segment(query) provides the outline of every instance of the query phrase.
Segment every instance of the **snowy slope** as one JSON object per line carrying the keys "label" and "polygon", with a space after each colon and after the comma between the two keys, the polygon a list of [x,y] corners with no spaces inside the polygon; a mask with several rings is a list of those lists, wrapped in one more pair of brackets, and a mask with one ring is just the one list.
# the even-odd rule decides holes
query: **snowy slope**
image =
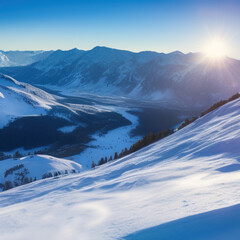
{"label": "snowy slope", "polygon": [[21,83],[10,77],[2,74],[0,74],[0,114],[1,118],[0,119],[0,128],[1,128],[17,117],[35,115],[44,115],[54,106],[63,106],[57,102],[54,96],[40,89],[34,87],[28,84]]}
{"label": "snowy slope", "polygon": [[[200,229],[205,229],[201,236],[205,239],[215,239],[216,234],[222,233],[219,239],[238,239],[240,226],[235,220],[240,211],[238,206],[229,209],[225,208],[240,203],[239,197],[240,171],[240,152],[239,148],[240,136],[240,99],[229,103],[205,116],[170,136],[126,157],[89,171],[59,179],[48,179],[36,182],[4,192],[0,194],[0,223],[1,239],[5,240],[22,239],[58,239],[65,240],[69,239],[96,240],[120,239],[134,232],[152,227],[159,226],[154,232],[157,239],[162,239],[161,224],[195,215],[194,221],[186,219],[188,225],[179,223],[178,228],[185,227],[180,236],[178,231],[174,232],[171,227],[169,228],[174,240],[181,239],[199,239],[194,233],[194,227],[198,221]],[[223,209],[203,216],[199,214],[221,208]],[[220,222],[217,221],[218,217],[210,216],[229,216]],[[213,231],[209,231],[206,227],[210,223],[214,225]],[[141,239],[134,235],[129,239]],[[149,239],[156,239],[155,235],[150,235]]]}
{"label": "snowy slope", "polygon": [[240,222],[239,218],[240,210],[240,205],[238,204],[233,206],[232,206],[211,211],[204,213],[198,214],[180,219],[154,227],[150,228],[131,234],[123,239],[128,240],[154,240],[158,239],[167,240],[179,239],[190,240],[227,240],[238,240],[240,233]]}
{"label": "snowy slope", "polygon": [[[50,156],[44,155],[32,155],[34,156],[29,156],[18,159],[9,159],[0,161],[0,183],[4,184],[7,181],[11,181],[13,184],[16,180],[16,173],[21,173],[26,167],[28,174],[25,175],[28,179],[32,178],[32,179],[36,178],[36,180],[42,179],[43,174],[52,173],[53,176],[55,172],[59,172],[62,174],[68,174],[74,172],[79,172],[81,169],[81,165],[72,161],[56,158]],[[7,170],[8,172],[10,174],[7,174]]]}

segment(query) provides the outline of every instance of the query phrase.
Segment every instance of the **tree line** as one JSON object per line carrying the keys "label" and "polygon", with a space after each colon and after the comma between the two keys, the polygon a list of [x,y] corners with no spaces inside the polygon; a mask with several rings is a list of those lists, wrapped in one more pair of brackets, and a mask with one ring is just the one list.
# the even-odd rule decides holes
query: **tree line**
{"label": "tree line", "polygon": [[[35,176],[34,180],[32,177],[28,177],[29,172],[27,168],[24,168],[24,164],[21,164],[17,165],[8,169],[4,172],[4,178],[5,178],[9,175],[13,175],[14,173],[14,178],[13,182],[9,180],[5,181],[4,183],[0,183],[0,188],[2,188],[2,191],[5,191],[18,186],[27,184],[37,180]],[[18,170],[22,169],[23,170],[19,171]],[[17,171],[18,171],[19,172],[14,172]]]}
{"label": "tree line", "polygon": [[155,134],[151,132],[135,143],[128,149],[129,148],[125,148],[119,153],[115,152],[114,156],[110,156],[109,158],[105,157],[106,158],[102,157],[96,164],[93,160],[92,163],[92,168],[94,168],[97,166],[99,166],[111,161],[114,160],[118,159],[137,151],[159,140],[173,133],[173,130],[168,129],[159,132]]}
{"label": "tree line", "polygon": [[[206,111],[202,112],[200,116],[201,117],[202,117],[211,112],[226,104],[239,98],[240,97],[240,93],[237,93],[233,95],[233,96],[226,100],[221,100],[218,102],[209,107]],[[191,119],[185,119],[184,123],[182,123],[182,125],[177,129],[179,130],[183,128],[193,122],[199,118],[199,117],[194,117]]]}

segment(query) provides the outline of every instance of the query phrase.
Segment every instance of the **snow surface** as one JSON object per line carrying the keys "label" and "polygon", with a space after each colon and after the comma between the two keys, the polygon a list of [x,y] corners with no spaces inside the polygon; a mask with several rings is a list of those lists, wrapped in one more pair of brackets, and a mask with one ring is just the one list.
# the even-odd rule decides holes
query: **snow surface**
{"label": "snow surface", "polygon": [[[197,218],[200,227],[207,226],[209,221],[213,221],[215,234],[222,233],[225,239],[239,239],[239,230],[236,232],[236,216],[239,216],[240,210],[238,206],[231,208],[226,208],[240,203],[239,196],[240,173],[239,169],[240,151],[239,147],[240,139],[240,100],[236,100],[199,119],[181,130],[135,153],[92,170],[58,179],[50,179],[42,180],[0,193],[0,228],[2,240],[58,239],[65,240],[71,239],[94,240],[126,239],[129,234],[193,215]],[[196,215],[223,207],[226,214],[221,215],[221,211],[214,212],[220,217],[229,216],[218,226],[217,217],[206,217],[205,221],[201,221],[201,215]],[[188,239],[189,233],[196,222],[189,219],[187,228],[178,235],[179,231],[171,231],[174,240],[181,239]],[[205,228],[204,239],[215,239],[213,233]],[[161,229],[157,234],[157,239],[161,239]],[[131,239],[141,239],[136,237],[133,234]],[[183,226],[180,220],[179,229]],[[198,238],[193,235],[191,239]],[[238,219],[237,225],[240,230]]]}
{"label": "snow surface", "polygon": [[[63,174],[64,174],[66,169],[70,174],[72,170],[74,170],[78,173],[81,169],[81,165],[72,161],[53,157],[52,156],[44,155],[31,155],[33,156],[29,156],[18,159],[13,159],[13,158],[1,161],[0,162],[0,183],[4,184],[5,181],[9,180],[13,183],[15,178],[15,173],[20,172],[25,168],[29,171],[28,178],[32,177],[33,180],[36,177],[37,180],[42,179],[42,175],[45,173],[50,173],[54,174],[54,172],[59,171]],[[12,173],[5,177],[4,178],[5,171],[15,166],[23,164],[25,166],[24,167]]]}
{"label": "snow surface", "polygon": [[176,220],[165,224],[160,225],[156,227],[149,228],[130,235],[125,238],[125,240],[136,240],[134,239],[143,240],[157,240],[155,239],[164,240],[182,239],[185,240],[210,240],[214,239],[219,240],[238,240],[240,233],[240,220],[239,216],[240,212],[240,205],[238,204],[233,206],[219,209]]}

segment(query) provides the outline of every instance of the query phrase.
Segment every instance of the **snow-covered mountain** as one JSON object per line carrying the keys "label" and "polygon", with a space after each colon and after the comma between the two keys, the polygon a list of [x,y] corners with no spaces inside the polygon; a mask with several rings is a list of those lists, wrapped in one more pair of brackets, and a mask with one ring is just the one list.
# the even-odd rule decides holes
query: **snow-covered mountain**
{"label": "snow-covered mountain", "polygon": [[23,117],[35,115],[46,115],[52,108],[57,107],[61,107],[63,108],[66,107],[58,103],[56,98],[52,95],[42,90],[25,83],[21,83],[10,77],[2,74],[0,74],[0,116],[1,114],[0,123],[0,129],[6,125],[11,121],[12,121],[18,117]]}
{"label": "snow-covered mountain", "polygon": [[240,99],[237,99],[200,118],[191,124],[177,132],[139,151],[118,160],[109,163],[95,169],[78,174],[57,179],[52,178],[38,181],[0,193],[0,223],[1,239],[5,240],[16,239],[21,240],[50,238],[63,240],[70,239],[102,240],[119,239],[177,239],[191,240],[196,239],[228,239],[235,240],[239,239],[240,229],[239,216],[240,212],[239,203],[240,166],[239,162],[240,152],[239,146],[240,138]]}
{"label": "snow-covered mountain", "polygon": [[112,49],[104,47],[97,47],[88,51],[82,51],[77,49],[73,49],[69,51],[63,51],[59,50],[52,53],[47,58],[28,66],[17,68],[2,68],[0,71],[7,73],[12,76],[21,81],[26,81],[32,84],[39,84],[59,90],[68,95],[78,95],[84,92],[99,94],[105,96],[122,96],[144,100],[170,102],[179,106],[194,107],[198,107],[203,110],[218,100],[227,98],[240,89],[240,61],[228,58],[225,58],[220,61],[213,61],[205,57],[199,53],[194,53],[184,54],[179,51],[167,54],[152,52],[145,52],[135,53],[127,51]]}
{"label": "snow-covered mountain", "polygon": [[18,159],[8,159],[0,162],[0,188],[4,189],[4,185],[8,185],[9,188],[14,187],[22,185],[30,182],[39,180],[45,178],[62,175],[80,172],[81,168],[81,165],[75,162],[68,160],[56,158],[50,156],[44,155],[32,155],[34,156],[29,156]]}
{"label": "snow-covered mountain", "polygon": [[4,51],[0,50],[0,67],[22,66],[28,65],[42,60],[48,57],[52,52],[53,51]]}

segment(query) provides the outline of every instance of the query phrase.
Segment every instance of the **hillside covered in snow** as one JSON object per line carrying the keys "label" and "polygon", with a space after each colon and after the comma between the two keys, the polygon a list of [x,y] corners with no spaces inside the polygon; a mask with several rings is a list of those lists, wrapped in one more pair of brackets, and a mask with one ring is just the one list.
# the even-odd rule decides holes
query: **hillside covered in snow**
{"label": "hillside covered in snow", "polygon": [[1,114],[0,123],[0,129],[6,125],[11,121],[18,117],[24,116],[41,115],[46,115],[48,111],[57,106],[64,108],[64,106],[58,103],[56,98],[52,95],[42,90],[25,83],[21,83],[10,77],[2,74],[0,74],[0,116]]}
{"label": "hillside covered in snow", "polygon": [[237,99],[200,118],[191,124],[171,135],[151,145],[123,158],[85,172],[56,179],[50,178],[38,181],[0,193],[0,223],[1,239],[6,240],[16,239],[20,240],[41,239],[81,239],[85,240],[146,239],[150,240],[161,239],[187,240],[198,239],[226,239],[237,240],[240,234],[239,209],[240,150],[238,146],[240,141],[240,100]]}
{"label": "hillside covered in snow", "polygon": [[81,168],[81,165],[75,162],[68,160],[61,159],[50,156],[44,155],[33,155],[25,157],[22,158],[8,159],[0,162],[0,187],[3,190],[8,190],[8,189],[46,178],[55,176],[55,177],[68,174],[80,172]]}

